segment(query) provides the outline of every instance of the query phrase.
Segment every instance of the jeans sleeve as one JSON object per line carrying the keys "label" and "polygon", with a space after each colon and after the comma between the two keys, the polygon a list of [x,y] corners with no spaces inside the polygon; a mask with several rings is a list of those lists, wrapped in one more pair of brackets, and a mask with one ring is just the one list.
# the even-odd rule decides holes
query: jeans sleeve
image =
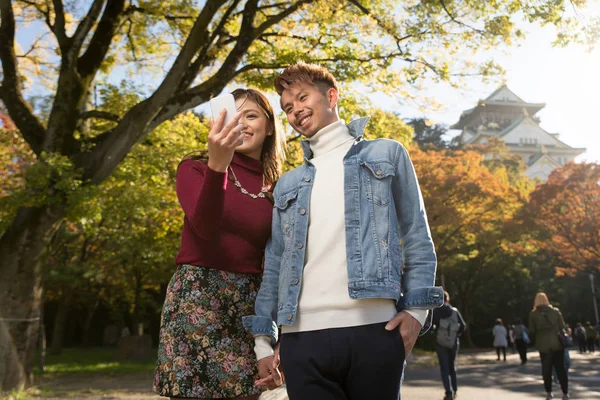
{"label": "jeans sleeve", "polygon": [[402,298],[400,302],[404,309],[431,309],[443,305],[443,289],[435,286],[435,279],[437,263],[434,245],[428,223],[423,199],[414,167],[405,148],[399,144],[396,156],[396,175],[392,186],[395,207],[399,225],[403,251],[402,282]]}
{"label": "jeans sleeve", "polygon": [[274,207],[272,222],[272,233],[267,243],[265,254],[265,258],[263,276],[261,286],[258,292],[255,304],[255,315],[251,316],[243,316],[243,322],[244,328],[255,337],[265,335],[270,337],[273,345],[278,341],[277,312],[279,284],[279,278],[281,259],[284,249],[283,233],[282,233],[278,209]]}

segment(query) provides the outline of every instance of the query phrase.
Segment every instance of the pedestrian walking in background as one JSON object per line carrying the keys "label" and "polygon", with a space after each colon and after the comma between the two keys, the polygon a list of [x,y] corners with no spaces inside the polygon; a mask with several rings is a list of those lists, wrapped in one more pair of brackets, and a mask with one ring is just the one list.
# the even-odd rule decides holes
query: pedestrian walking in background
{"label": "pedestrian walking in background", "polygon": [[574,339],[577,343],[579,348],[580,355],[586,352],[587,351],[587,347],[586,332],[581,322],[579,322],[576,326],[574,333]]}
{"label": "pedestrian walking in background", "polygon": [[508,336],[507,334],[508,346],[510,347],[512,354],[514,354],[516,349],[515,348],[514,330],[515,326],[513,325],[508,325]]}
{"label": "pedestrian walking in background", "polygon": [[507,331],[503,324],[502,319],[498,318],[495,323],[495,325],[492,331],[493,337],[494,335],[493,345],[496,349],[497,355],[497,359],[499,362],[501,351],[503,355],[503,360],[506,361],[506,349],[508,344],[507,341]]}
{"label": "pedestrian walking in background", "polygon": [[593,353],[594,353],[595,349],[595,342],[597,333],[596,329],[592,324],[590,321],[587,321],[585,329],[586,333],[586,343],[588,352]]}
{"label": "pedestrian walking in background", "polygon": [[515,322],[515,327],[513,333],[515,340],[515,344],[521,360],[521,365],[526,364],[527,360],[527,347],[530,342],[529,333],[527,329],[523,323],[521,319],[517,318]]}
{"label": "pedestrian walking in background", "polygon": [[458,387],[457,383],[456,364],[456,359],[460,346],[460,342],[459,338],[466,329],[466,325],[458,309],[450,305],[450,296],[447,291],[444,291],[444,305],[439,308],[433,310],[433,317],[434,331],[436,335],[436,351],[438,358],[442,380],[445,390],[444,400],[451,400],[456,397]]}
{"label": "pedestrian walking in background", "polygon": [[563,400],[569,399],[568,390],[568,379],[567,372],[565,368],[564,351],[563,347],[559,339],[558,332],[565,327],[564,321],[559,309],[551,306],[545,293],[540,292],[535,296],[533,309],[529,316],[529,331],[534,341],[536,349],[539,351],[542,368],[542,376],[544,383],[544,387],[547,394],[546,399],[553,399],[552,388],[552,369],[554,368],[563,393]]}
{"label": "pedestrian walking in background", "polygon": [[[571,357],[570,356],[569,349],[574,343],[572,336],[572,330],[569,324],[565,324],[564,332],[567,340],[567,345],[564,349],[564,362],[565,368],[567,375],[572,363]],[[553,367],[553,378],[555,383],[558,383],[558,377],[555,369]]]}

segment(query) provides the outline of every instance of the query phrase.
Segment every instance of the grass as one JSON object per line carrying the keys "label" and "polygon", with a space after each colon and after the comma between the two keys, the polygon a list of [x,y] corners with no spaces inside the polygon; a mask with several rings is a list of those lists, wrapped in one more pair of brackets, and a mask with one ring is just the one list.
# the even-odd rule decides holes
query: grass
{"label": "grass", "polygon": [[141,361],[116,360],[117,348],[69,348],[63,350],[60,355],[47,355],[45,364],[46,369],[43,375],[37,367],[34,371],[39,385],[25,390],[0,393],[0,400],[22,400],[34,398],[84,398],[90,394],[103,395],[104,391],[90,388],[85,390],[63,390],[53,387],[46,387],[47,382],[53,382],[55,378],[67,376],[79,376],[88,378],[97,375],[99,379],[102,376],[109,376],[129,373],[150,372],[154,370],[155,364],[155,357]]}
{"label": "grass", "polygon": [[[46,358],[46,369],[42,376],[60,376],[76,374],[115,374],[153,371],[155,364],[155,358],[141,361],[122,361],[116,359],[117,350],[112,348],[72,348],[68,349],[64,349],[60,355],[48,355]],[[37,368],[35,373],[38,377],[43,374]]]}
{"label": "grass", "polygon": [[103,396],[110,391],[105,391],[92,389],[82,390],[59,390],[33,387],[25,390],[15,391],[7,393],[0,393],[0,400],[25,400],[49,398],[58,398],[65,399],[69,398],[74,399],[79,399],[84,398],[90,395],[98,395]]}

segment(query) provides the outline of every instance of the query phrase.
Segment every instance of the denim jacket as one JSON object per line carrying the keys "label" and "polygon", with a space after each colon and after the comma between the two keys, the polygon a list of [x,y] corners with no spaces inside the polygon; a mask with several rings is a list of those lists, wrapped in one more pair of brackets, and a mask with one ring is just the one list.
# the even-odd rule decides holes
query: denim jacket
{"label": "denim jacket", "polygon": [[[407,152],[400,143],[388,139],[362,140],[362,133],[369,118],[361,118],[348,124],[350,134],[357,139],[344,158],[344,188],[345,234],[348,276],[348,292],[351,299],[379,298],[395,299],[398,309],[432,309],[443,304],[443,290],[434,286],[436,267],[436,255],[416,174]],[[268,335],[274,343],[278,341],[278,325],[294,325],[304,268],[308,228],[309,205],[315,170],[311,162],[312,154],[308,142],[302,141],[304,164],[282,176],[275,187],[272,232],[266,247],[263,280],[255,302],[255,315],[242,317],[245,329],[255,336]]]}

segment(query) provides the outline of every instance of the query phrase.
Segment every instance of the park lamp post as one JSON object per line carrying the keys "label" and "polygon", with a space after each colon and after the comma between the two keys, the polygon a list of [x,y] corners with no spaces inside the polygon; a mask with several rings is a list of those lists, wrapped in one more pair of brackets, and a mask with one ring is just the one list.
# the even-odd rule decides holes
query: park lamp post
{"label": "park lamp post", "polygon": [[600,321],[598,313],[598,308],[596,296],[596,292],[594,282],[594,273],[590,273],[589,276],[591,284],[591,286],[593,301],[595,315],[596,321],[597,325]]}

